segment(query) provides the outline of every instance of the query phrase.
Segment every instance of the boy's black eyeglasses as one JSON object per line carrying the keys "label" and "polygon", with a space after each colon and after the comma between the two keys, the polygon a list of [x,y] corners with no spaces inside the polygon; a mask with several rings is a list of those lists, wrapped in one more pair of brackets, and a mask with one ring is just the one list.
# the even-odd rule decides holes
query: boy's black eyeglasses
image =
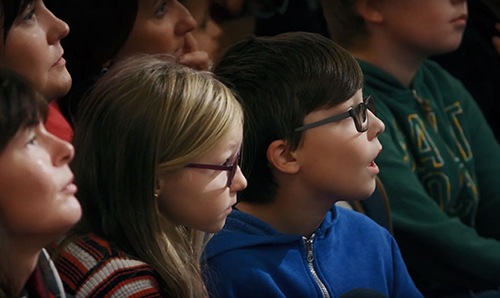
{"label": "boy's black eyeglasses", "polygon": [[342,120],[349,117],[353,117],[355,125],[358,132],[364,132],[368,130],[369,124],[367,113],[368,108],[372,113],[376,115],[376,111],[373,97],[371,95],[364,98],[362,103],[357,105],[348,111],[319,121],[304,125],[295,129],[294,132],[295,133],[310,129],[315,127],[334,122]]}
{"label": "boy's black eyeglasses", "polygon": [[228,178],[226,186],[231,187],[233,179],[234,179],[239,164],[240,156],[240,151],[238,151],[238,152],[232,160],[230,165],[217,165],[207,164],[193,163],[186,165],[186,167],[203,169],[220,170],[228,171]]}

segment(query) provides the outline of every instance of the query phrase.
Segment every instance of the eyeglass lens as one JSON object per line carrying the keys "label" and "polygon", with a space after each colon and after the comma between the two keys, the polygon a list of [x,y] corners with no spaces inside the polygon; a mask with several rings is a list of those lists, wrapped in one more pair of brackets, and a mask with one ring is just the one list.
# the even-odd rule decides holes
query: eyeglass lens
{"label": "eyeglass lens", "polygon": [[359,132],[363,132],[367,130],[368,129],[368,125],[367,110],[368,109],[372,111],[372,113],[376,115],[376,111],[374,101],[372,96],[369,96],[364,98],[363,103],[362,103],[358,105],[354,108],[353,114],[355,121],[356,127]]}
{"label": "eyeglass lens", "polygon": [[227,186],[230,187],[232,184],[232,182],[236,174],[239,163],[240,156],[239,152],[235,157],[235,159],[232,165],[232,166],[231,170],[229,174]]}

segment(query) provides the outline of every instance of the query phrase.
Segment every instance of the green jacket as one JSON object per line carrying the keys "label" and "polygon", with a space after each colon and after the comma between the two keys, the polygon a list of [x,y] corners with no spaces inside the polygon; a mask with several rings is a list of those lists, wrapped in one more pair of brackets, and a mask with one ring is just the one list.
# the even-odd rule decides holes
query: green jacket
{"label": "green jacket", "polygon": [[387,191],[391,205],[395,235],[411,275],[419,286],[428,287],[441,286],[479,290],[500,287],[500,147],[476,103],[460,82],[431,60],[424,62],[415,76],[412,89],[406,87],[389,74],[364,61],[359,61],[365,75],[364,94],[372,94],[375,98],[378,117],[386,124],[386,131],[378,137],[384,148],[376,161],[381,170],[379,175]]}

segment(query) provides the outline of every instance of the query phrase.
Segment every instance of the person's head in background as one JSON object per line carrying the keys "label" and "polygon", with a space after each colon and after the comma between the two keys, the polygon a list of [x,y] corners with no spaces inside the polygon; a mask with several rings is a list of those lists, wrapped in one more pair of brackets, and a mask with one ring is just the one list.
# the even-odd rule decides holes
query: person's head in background
{"label": "person's head in background", "polygon": [[69,29],[68,25],[53,15],[46,7],[43,0],[0,0],[0,20],[2,27],[0,34],[0,66],[8,68],[22,75],[49,101],[65,95],[71,87],[71,77],[67,71],[60,40],[68,35]]}
{"label": "person's head in background", "polygon": [[[147,263],[157,270],[172,295],[178,297],[190,297],[203,288],[200,276],[200,258],[206,233],[213,233],[221,229],[232,207],[236,202],[236,192],[246,187],[246,181],[236,163],[242,140],[243,111],[231,92],[208,72],[200,72],[166,61],[163,56],[134,57],[118,63],[101,78],[87,101],[75,133],[75,148],[86,148],[77,155],[73,164],[77,183],[80,188],[78,198],[82,204],[84,213],[82,224],[76,232],[80,234],[91,232],[115,244],[126,253]],[[185,167],[191,163],[212,165],[211,169]]]}
{"label": "person's head in background", "polygon": [[216,60],[220,57],[220,48],[219,39],[223,33],[222,28],[211,18],[211,7],[213,0],[185,0],[184,3],[187,9],[190,11],[198,26],[193,32],[193,35],[197,41],[201,50],[207,52],[211,59]]}
{"label": "person's head in background", "polygon": [[192,35],[192,31],[196,28],[196,22],[182,3],[176,0],[51,0],[50,7],[56,15],[67,21],[72,28],[72,32],[63,42],[69,70],[73,77],[74,84],[68,97],[60,102],[62,112],[68,117],[75,116],[82,96],[101,74],[102,70],[127,57],[138,53],[157,54],[170,54],[175,55],[179,63],[197,69],[207,69],[210,62],[206,53],[199,50],[196,41]]}
{"label": "person's head in background", "polygon": [[324,14],[328,24],[332,39],[346,48],[357,57],[369,62],[380,61],[385,64],[388,57],[399,64],[404,63],[411,67],[418,65],[424,60],[431,55],[453,51],[460,45],[467,20],[467,9],[466,0],[352,0],[348,1],[332,0],[321,0]]}
{"label": "person's head in background", "polygon": [[[317,34],[303,33],[283,33],[273,37],[248,38],[232,46],[221,58],[214,70],[215,76],[237,93],[245,111],[245,133],[242,163],[250,185],[241,194],[240,202],[258,205],[273,204],[281,194],[289,188],[296,190],[309,200],[310,204],[326,202],[325,214],[337,200],[367,198],[375,189],[376,168],[372,162],[381,149],[377,137],[384,129],[383,123],[371,112],[365,109],[361,92],[363,77],[360,67],[350,54],[330,40]],[[307,128],[303,126],[343,113],[360,110],[359,115],[345,117],[341,120]]]}
{"label": "person's head in background", "polygon": [[0,69],[0,239],[0,293],[10,297],[17,296],[35,268],[41,249],[60,237],[80,219],[81,209],[75,196],[76,188],[73,182],[73,175],[68,165],[74,154],[74,149],[70,144],[59,139],[46,131],[43,124],[46,113],[47,105],[41,95],[36,92],[17,74],[7,69]]}
{"label": "person's head in background", "polygon": [[277,6],[274,13],[269,13],[260,17],[256,18],[255,30],[254,31],[256,36],[273,36],[281,33],[292,32],[301,32],[299,31],[317,33],[329,38],[328,28],[323,14],[319,0],[296,0],[294,1],[283,0],[279,1],[274,1]]}

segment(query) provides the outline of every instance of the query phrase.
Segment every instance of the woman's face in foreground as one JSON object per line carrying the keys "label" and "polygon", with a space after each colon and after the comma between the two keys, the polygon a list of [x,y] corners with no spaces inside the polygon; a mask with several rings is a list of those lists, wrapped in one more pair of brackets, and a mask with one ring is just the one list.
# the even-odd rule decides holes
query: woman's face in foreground
{"label": "woman's face in foreground", "polygon": [[18,132],[9,142],[0,154],[0,216],[1,224],[5,228],[7,236],[10,240],[29,241],[42,245],[46,245],[55,240],[72,227],[81,218],[81,206],[75,197],[76,187],[73,183],[73,175],[68,165],[74,155],[74,150],[72,145],[58,138],[46,131],[43,124],[39,124],[33,127],[22,127]]}

